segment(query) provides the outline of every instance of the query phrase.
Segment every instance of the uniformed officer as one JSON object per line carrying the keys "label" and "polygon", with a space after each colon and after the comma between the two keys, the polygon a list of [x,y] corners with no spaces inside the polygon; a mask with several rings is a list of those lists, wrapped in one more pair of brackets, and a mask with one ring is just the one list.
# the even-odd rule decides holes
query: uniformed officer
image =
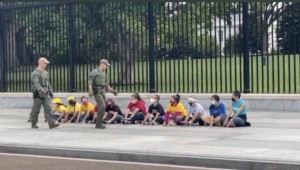
{"label": "uniformed officer", "polygon": [[103,129],[105,129],[106,126],[103,123],[104,109],[104,105],[106,98],[105,93],[107,92],[105,91],[111,92],[115,95],[117,95],[117,92],[111,88],[109,84],[108,83],[108,78],[106,74],[105,73],[106,68],[111,65],[109,63],[106,59],[101,59],[99,65],[98,69],[94,69],[93,71],[89,73],[89,95],[91,98],[94,94],[94,97],[97,103],[98,108],[97,111],[97,115],[96,128]]}
{"label": "uniformed officer", "polygon": [[32,128],[38,128],[37,124],[38,120],[39,112],[40,114],[41,105],[43,105],[47,121],[50,129],[54,128],[59,126],[59,124],[56,124],[54,120],[52,119],[51,115],[52,113],[50,97],[51,98],[53,97],[53,93],[52,88],[49,82],[49,75],[47,71],[45,70],[48,63],[49,64],[50,63],[47,59],[42,56],[38,61],[38,66],[31,74],[31,80],[33,84],[32,90],[33,94],[33,104],[30,115],[31,125]]}

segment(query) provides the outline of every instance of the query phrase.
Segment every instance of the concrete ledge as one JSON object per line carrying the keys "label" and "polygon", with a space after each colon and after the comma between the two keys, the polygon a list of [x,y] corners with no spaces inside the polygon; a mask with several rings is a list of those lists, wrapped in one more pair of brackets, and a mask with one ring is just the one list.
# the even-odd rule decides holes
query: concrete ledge
{"label": "concrete ledge", "polygon": [[[283,112],[299,112],[300,108],[300,94],[242,94],[242,97],[246,100],[247,104],[247,109],[250,111],[260,111]],[[32,104],[32,93],[0,93],[0,107],[11,108],[30,108]],[[214,94],[203,94],[195,93],[197,94],[186,93],[181,94],[181,99],[184,104],[187,104],[187,98],[192,95],[196,96],[198,102],[202,104],[207,111],[210,104],[210,97]],[[122,93],[117,96],[112,95],[111,93],[107,93],[107,98],[114,98],[116,102],[122,109],[126,108],[132,93]],[[66,98],[71,95],[78,99],[83,96],[87,96],[87,93],[55,93],[55,97],[60,97],[64,101],[62,102],[67,103]],[[164,107],[168,102],[170,97],[176,93],[159,93],[161,99],[160,101]],[[223,103],[230,104],[231,94],[219,94],[219,95]],[[140,93],[141,97],[145,100],[147,107],[150,104],[149,99],[152,94],[148,93]],[[94,103],[95,104],[94,100],[90,100]]]}
{"label": "concrete ledge", "polygon": [[217,168],[243,169],[246,170],[258,170],[262,169],[267,170],[280,170],[285,169],[292,170],[296,170],[300,169],[300,163],[288,162],[269,161],[249,160],[238,159],[205,157],[189,157],[177,155],[161,155],[142,153],[121,152],[111,151],[95,151],[83,150],[75,149],[71,150],[59,148],[46,148],[38,147],[22,146],[4,145],[0,145],[0,152],[5,153],[30,154],[34,155],[53,156],[63,157],[78,158],[93,159],[106,160],[123,161],[136,162],[147,163],[166,164],[188,166],[208,167]]}
{"label": "concrete ledge", "polygon": [[[243,99],[262,100],[300,100],[300,94],[242,94]],[[182,99],[187,98],[192,95],[196,96],[199,99],[205,99],[209,100],[212,95],[216,94],[218,93],[179,93]],[[32,97],[32,93],[0,93],[0,98],[4,98],[27,97]],[[65,98],[68,96],[80,97],[89,95],[86,93],[55,93],[55,97],[58,97]],[[111,93],[107,93],[107,97],[112,98],[116,98],[125,99],[123,98],[129,99],[132,93],[120,93],[116,96],[112,95]],[[159,94],[162,99],[168,99],[173,95],[177,93],[157,93],[158,94]],[[230,98],[232,94],[226,93],[221,93],[217,95],[219,95],[221,99],[226,99]],[[142,98],[148,98],[155,93],[138,93],[140,94]]]}

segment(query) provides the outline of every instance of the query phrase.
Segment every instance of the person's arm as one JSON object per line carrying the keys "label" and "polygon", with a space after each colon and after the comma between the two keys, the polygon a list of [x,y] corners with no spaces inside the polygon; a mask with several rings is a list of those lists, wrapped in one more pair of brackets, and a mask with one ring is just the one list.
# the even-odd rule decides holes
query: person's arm
{"label": "person's arm", "polygon": [[[230,122],[228,122],[229,119],[232,115],[233,109],[232,108],[232,104],[234,103],[231,103],[228,107],[228,112],[226,118],[225,122],[224,120],[224,125],[222,125],[228,127],[230,124]],[[229,120],[232,121],[232,120],[233,119]]]}
{"label": "person's arm", "polygon": [[185,118],[184,122],[188,122],[189,116],[190,116],[190,112],[187,112],[187,116],[185,116]]}
{"label": "person's arm", "polygon": [[210,116],[210,126],[213,126],[214,120],[214,116]]}
{"label": "person's arm", "polygon": [[143,121],[143,123],[147,121],[149,119],[150,115],[150,113],[148,112],[145,117]]}
{"label": "person's arm", "polygon": [[103,120],[105,120],[108,114],[108,112],[104,112]]}
{"label": "person's arm", "polygon": [[124,116],[125,120],[128,116],[130,112],[130,109],[128,108],[126,108],[125,113],[125,118]]}
{"label": "person's arm", "polygon": [[135,116],[136,113],[140,111],[140,109],[139,108],[135,108],[132,113],[131,116],[131,118]]}
{"label": "person's arm", "polygon": [[110,123],[115,120],[118,114],[118,112],[114,112],[113,115],[113,117],[107,122]]}
{"label": "person's arm", "polygon": [[242,112],[246,105],[244,102],[238,110],[234,117],[234,118],[239,116],[241,112]]}
{"label": "person's arm", "polygon": [[95,76],[96,76],[94,72],[93,71],[89,73],[88,83],[89,91],[89,96],[91,97],[93,94],[93,83]]}
{"label": "person's arm", "polygon": [[196,112],[193,117],[189,122],[191,125],[201,113],[200,112]]}
{"label": "person's arm", "polygon": [[[80,120],[81,113],[77,114],[76,113],[77,117],[77,121],[75,122],[79,123],[79,118]],[[75,115],[75,111],[74,114]]]}
{"label": "person's arm", "polygon": [[31,77],[32,83],[33,83],[36,90],[44,92],[44,89],[42,87],[39,82],[39,73],[35,72],[34,71],[31,75]]}
{"label": "person's arm", "polygon": [[82,121],[86,122],[84,121],[89,117],[90,111],[91,110],[87,110],[87,114],[86,112],[84,119]]}

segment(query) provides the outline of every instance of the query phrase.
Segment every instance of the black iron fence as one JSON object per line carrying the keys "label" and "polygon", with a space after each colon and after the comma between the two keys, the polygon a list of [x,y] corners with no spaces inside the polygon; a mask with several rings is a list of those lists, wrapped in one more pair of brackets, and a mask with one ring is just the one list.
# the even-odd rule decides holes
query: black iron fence
{"label": "black iron fence", "polygon": [[300,93],[300,47],[300,4],[295,2],[175,2],[123,2],[71,3],[0,3],[0,91],[23,92],[29,91],[31,87],[30,74],[36,66],[39,54],[46,54],[51,62],[47,69],[50,73],[52,85],[56,92],[77,91],[87,91],[87,76],[90,71],[97,66],[100,59],[105,58],[109,60],[112,66],[108,71],[111,85],[120,92],[147,92],[152,89],[161,92],[168,92],[223,93],[235,90],[257,93]]}

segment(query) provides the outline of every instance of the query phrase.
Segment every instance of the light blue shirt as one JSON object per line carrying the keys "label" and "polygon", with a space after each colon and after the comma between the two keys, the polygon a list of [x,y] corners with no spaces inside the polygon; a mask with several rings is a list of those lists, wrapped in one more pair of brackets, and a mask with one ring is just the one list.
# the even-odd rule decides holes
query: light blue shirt
{"label": "light blue shirt", "polygon": [[[234,114],[236,114],[239,109],[245,102],[243,99],[240,99],[239,102],[234,101],[233,103],[232,101],[232,105]],[[246,105],[244,108],[240,113],[240,115],[246,115],[247,114],[246,109]]]}
{"label": "light blue shirt", "polygon": [[188,110],[190,114],[191,118],[195,113],[200,113],[202,115],[206,114],[205,113],[204,109],[202,105],[198,103],[195,103],[195,106],[188,106]]}

